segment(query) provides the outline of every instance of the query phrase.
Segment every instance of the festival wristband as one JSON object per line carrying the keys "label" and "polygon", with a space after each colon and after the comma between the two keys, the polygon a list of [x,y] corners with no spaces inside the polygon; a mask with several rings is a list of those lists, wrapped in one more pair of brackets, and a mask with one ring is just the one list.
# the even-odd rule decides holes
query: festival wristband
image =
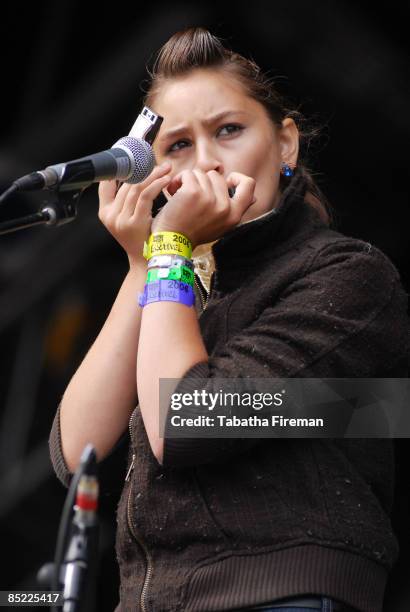
{"label": "festival wristband", "polygon": [[170,280],[159,280],[145,285],[143,293],[139,295],[138,300],[139,305],[143,307],[149,303],[161,301],[171,301],[181,303],[191,307],[195,302],[195,295],[192,287],[180,281]]}
{"label": "festival wristband", "polygon": [[159,255],[152,257],[148,260],[147,265],[148,269],[154,268],[167,267],[178,267],[185,266],[193,270],[194,268],[194,264],[192,260],[186,258],[179,255]]}
{"label": "festival wristband", "polygon": [[143,255],[146,260],[156,255],[165,254],[172,254],[181,255],[187,259],[191,259],[192,251],[192,244],[188,238],[182,234],[175,232],[164,231],[154,233],[149,236],[148,242],[144,242]]}
{"label": "festival wristband", "polygon": [[185,266],[180,267],[156,268],[148,270],[146,283],[151,283],[163,279],[179,280],[191,286],[195,285],[194,284],[194,272],[189,268]]}

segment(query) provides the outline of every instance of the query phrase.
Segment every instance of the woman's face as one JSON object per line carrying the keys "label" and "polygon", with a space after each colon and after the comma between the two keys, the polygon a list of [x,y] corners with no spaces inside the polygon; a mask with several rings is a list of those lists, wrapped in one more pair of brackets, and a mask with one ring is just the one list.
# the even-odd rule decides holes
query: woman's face
{"label": "woman's face", "polygon": [[228,73],[221,70],[197,68],[187,75],[166,81],[156,95],[152,105],[155,112],[163,116],[164,120],[153,146],[158,164],[168,159],[172,164],[172,177],[184,169],[216,170],[226,178],[232,171],[240,172],[255,179],[256,183],[255,194],[256,200],[242,216],[241,223],[256,218],[276,206],[280,196],[279,188],[280,168],[282,160],[294,167],[297,163],[298,145],[298,132],[294,121],[289,118],[285,119],[281,128],[275,126],[262,105],[247,95],[239,82]]}

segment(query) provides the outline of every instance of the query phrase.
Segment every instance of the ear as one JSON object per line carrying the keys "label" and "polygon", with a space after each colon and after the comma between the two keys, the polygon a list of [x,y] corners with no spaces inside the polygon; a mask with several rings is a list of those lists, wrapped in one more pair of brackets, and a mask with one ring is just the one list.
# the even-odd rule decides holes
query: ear
{"label": "ear", "polygon": [[296,167],[298,158],[299,148],[299,132],[294,120],[288,117],[282,121],[282,126],[279,130],[278,134],[281,157],[282,161],[290,165],[292,168]]}

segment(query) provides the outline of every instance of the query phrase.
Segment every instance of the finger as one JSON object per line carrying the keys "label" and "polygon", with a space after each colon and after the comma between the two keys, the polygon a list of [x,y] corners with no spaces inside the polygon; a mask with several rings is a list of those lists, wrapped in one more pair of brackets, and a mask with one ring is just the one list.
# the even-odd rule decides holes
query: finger
{"label": "finger", "polygon": [[155,180],[138,194],[139,197],[133,198],[131,191],[124,205],[124,210],[131,216],[135,215],[136,213],[149,216],[152,212],[152,208],[154,200],[168,184],[171,178],[169,174],[166,175]]}
{"label": "finger", "polygon": [[119,190],[117,192],[117,181],[109,181],[110,187],[103,185],[99,190],[100,197],[98,215],[99,219],[108,227],[117,217],[121,210],[126,196],[132,185],[126,184],[122,184]]}
{"label": "finger", "polygon": [[168,193],[172,196],[184,185],[186,187],[198,189],[200,185],[196,176],[192,170],[183,170],[172,178],[167,188]]}
{"label": "finger", "polygon": [[213,190],[218,202],[226,204],[228,201],[229,196],[227,183],[225,179],[219,172],[213,170],[206,173],[211,183]]}
{"label": "finger", "polygon": [[251,204],[255,202],[254,193],[256,183],[254,179],[241,173],[233,172],[227,177],[228,187],[235,187],[235,194],[233,199],[238,207],[238,212],[243,214]]}
{"label": "finger", "polygon": [[193,170],[184,170],[181,174],[181,178],[182,186],[180,187],[186,187],[186,188],[194,191],[198,191],[200,188],[200,184],[196,175]]}
{"label": "finger", "polygon": [[160,177],[168,174],[171,169],[171,165],[170,162],[165,162],[159,166],[155,166],[151,173],[142,181],[136,184],[131,185],[131,190],[127,190],[123,202],[124,204],[127,197],[130,191],[136,195],[140,194],[145,188]]}
{"label": "finger", "polygon": [[210,180],[208,174],[198,169],[194,169],[193,172],[196,177],[201,188],[206,196],[210,199],[215,199],[215,194],[213,189],[213,185]]}
{"label": "finger", "polygon": [[[236,187],[229,187],[228,190],[228,194],[231,199],[235,197],[236,189]],[[254,204],[257,200],[257,199],[254,194],[253,200],[252,198],[251,204]]]}
{"label": "finger", "polygon": [[172,178],[167,188],[168,193],[172,196],[176,193],[176,192],[182,185],[182,181],[181,174],[183,173],[178,174]]}
{"label": "finger", "polygon": [[[149,186],[142,192],[135,209],[135,213],[142,211],[141,212],[146,215],[152,215],[153,204],[155,199],[162,193],[164,193],[167,202],[169,199],[164,192],[166,186],[169,182],[171,178],[169,174],[164,177],[162,177],[153,183]],[[167,206],[164,204],[159,212],[163,212],[163,209]]]}
{"label": "finger", "polygon": [[[212,170],[207,173],[214,185],[214,189],[218,196],[222,200],[228,198],[232,199],[235,195],[236,187],[233,186],[229,187],[226,179],[218,171]],[[257,200],[254,198],[252,202],[253,203]]]}
{"label": "finger", "polygon": [[136,202],[137,202],[141,192],[141,184],[134,184],[129,186],[130,187],[126,193],[121,204],[121,207],[118,214],[124,215],[128,217],[134,213]]}
{"label": "finger", "polygon": [[159,177],[170,173],[172,166],[169,161],[164,161],[161,165],[155,166],[151,173],[142,181],[139,183],[141,190],[150,184]]}
{"label": "finger", "polygon": [[108,211],[110,215],[114,217],[118,215],[121,211],[123,207],[126,198],[131,189],[135,186],[128,183],[123,183],[118,189],[114,199],[110,202],[109,202],[103,207],[107,213]]}
{"label": "finger", "polygon": [[[115,198],[104,202],[103,207],[110,203],[110,216],[116,216],[122,212],[126,201],[129,202],[129,197],[137,198],[143,189],[155,179],[171,169],[171,165],[168,161],[163,164],[155,167],[148,177],[140,183],[136,184],[123,183],[118,190],[115,196]],[[135,207],[135,200],[134,205],[130,213],[131,215]]]}
{"label": "finger", "polygon": [[98,192],[100,206],[104,206],[114,200],[116,194],[117,184],[115,179],[113,180],[104,180],[99,183]]}

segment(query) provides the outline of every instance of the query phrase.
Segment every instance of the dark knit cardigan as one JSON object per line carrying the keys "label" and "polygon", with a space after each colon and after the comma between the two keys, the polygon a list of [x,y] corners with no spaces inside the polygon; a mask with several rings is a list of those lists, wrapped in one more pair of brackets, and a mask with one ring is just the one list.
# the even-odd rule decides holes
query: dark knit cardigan
{"label": "dark knit cardigan", "polygon": [[[234,610],[288,596],[319,594],[333,597],[363,612],[381,612],[386,580],[399,552],[389,518],[393,496],[393,448],[390,439],[166,439],[163,466],[152,455],[138,405],[130,422],[131,443],[128,450],[128,462],[135,453],[135,466],[124,486],[117,513],[117,555],[121,579],[119,611],[200,612]],[[202,313],[200,298],[197,302],[200,329],[210,359],[193,366],[183,377],[176,392],[188,392],[212,384],[212,379],[254,377],[406,377],[408,342],[406,309],[407,299],[396,270],[388,258],[375,247],[327,228],[304,200],[306,181],[297,171],[276,209],[261,218],[233,229],[212,247],[216,265],[209,302]],[[61,450],[58,410],[50,438],[52,460],[58,477],[67,485],[70,479]],[[102,462],[102,473],[110,471],[110,456]],[[118,446],[128,446],[126,432]]]}

